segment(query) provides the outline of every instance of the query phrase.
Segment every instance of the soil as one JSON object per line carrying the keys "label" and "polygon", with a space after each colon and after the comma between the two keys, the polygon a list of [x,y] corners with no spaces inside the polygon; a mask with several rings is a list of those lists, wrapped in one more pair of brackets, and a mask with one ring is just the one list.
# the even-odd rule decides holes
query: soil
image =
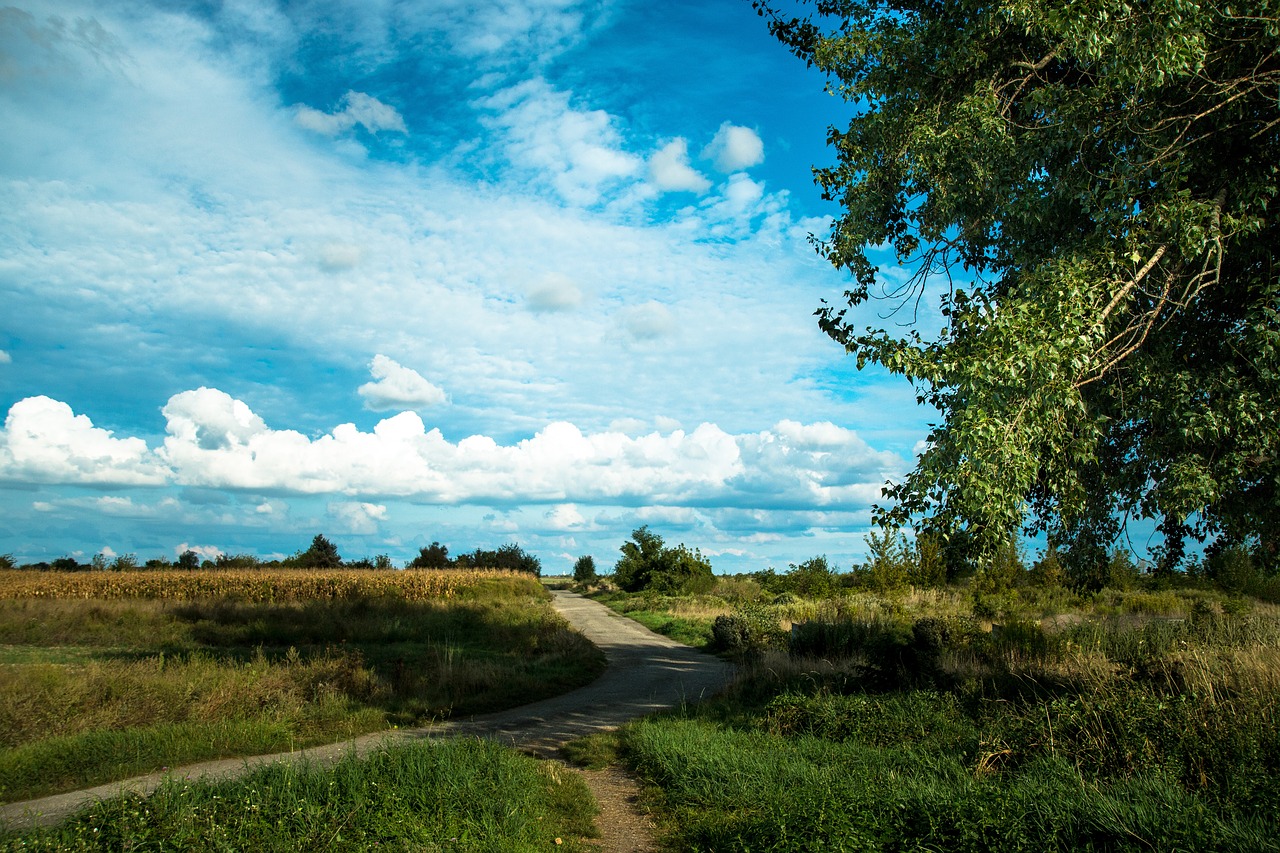
{"label": "soil", "polygon": [[[0,806],[0,823],[11,829],[53,825],[96,800],[127,792],[150,793],[166,778],[214,780],[239,776],[263,764],[303,760],[326,763],[352,753],[362,754],[386,743],[457,736],[489,737],[543,758],[555,760],[563,743],[588,734],[612,729],[632,719],[709,696],[726,686],[732,670],[729,664],[657,634],[591,600],[564,590],[553,590],[553,605],[563,616],[606,654],[609,664],[603,675],[591,684],[561,696],[506,711],[420,728],[378,733],[335,744],[291,753],[206,762],[55,796]],[[652,824],[637,805],[639,785],[618,768],[599,771],[578,770],[593,792],[602,811],[596,822],[603,836],[597,841],[603,853],[645,853],[655,850]]]}

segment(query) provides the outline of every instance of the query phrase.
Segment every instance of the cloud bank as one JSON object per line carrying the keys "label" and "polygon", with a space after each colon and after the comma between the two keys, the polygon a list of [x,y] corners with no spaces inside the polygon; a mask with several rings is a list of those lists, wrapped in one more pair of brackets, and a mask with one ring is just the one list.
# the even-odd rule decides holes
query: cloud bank
{"label": "cloud bank", "polygon": [[[0,437],[0,480],[52,484],[156,486],[175,485],[259,493],[401,498],[425,503],[558,504],[601,504],[760,508],[863,508],[875,497],[886,478],[900,473],[904,460],[893,454],[874,451],[853,431],[828,423],[803,424],[785,420],[764,431],[733,435],[707,422],[690,431],[653,432],[633,437],[613,430],[588,435],[569,422],[551,422],[527,439],[504,445],[482,434],[451,442],[414,412],[404,411],[378,422],[370,432],[345,423],[314,439],[292,429],[272,429],[243,402],[217,389],[201,388],[173,395],[162,410],[167,426],[162,445],[153,449],[141,438],[117,438],[65,404],[45,397],[28,398],[13,404]],[[371,501],[333,503],[329,512],[351,529],[363,530],[385,515],[386,507]],[[568,527],[582,517],[563,509],[555,523]]]}

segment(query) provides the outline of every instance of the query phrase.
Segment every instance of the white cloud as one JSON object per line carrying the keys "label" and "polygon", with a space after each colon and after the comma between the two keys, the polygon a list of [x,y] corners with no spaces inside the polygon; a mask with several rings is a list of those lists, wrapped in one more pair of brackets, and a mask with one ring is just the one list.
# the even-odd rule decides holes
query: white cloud
{"label": "white cloud", "polygon": [[678,191],[687,191],[701,194],[709,190],[712,183],[689,165],[687,143],[684,138],[678,138],[668,143],[650,157],[648,165],[652,182],[656,187],[665,192]]}
{"label": "white cloud", "polygon": [[328,505],[328,515],[342,524],[345,532],[364,535],[376,533],[380,522],[385,521],[387,517],[387,509],[386,505],[363,502],[335,502]]}
{"label": "white cloud", "polygon": [[354,128],[357,124],[363,126],[368,132],[376,134],[381,131],[408,133],[403,118],[395,108],[365,93],[348,91],[340,101],[340,108],[329,114],[301,104],[295,106],[294,120],[301,127],[328,136],[336,136]]}
{"label": "white cloud", "polygon": [[10,354],[4,350],[0,350],[0,364],[8,364],[12,363],[12,358]]}
{"label": "white cloud", "polygon": [[75,414],[67,404],[42,396],[21,399],[10,408],[0,440],[0,479],[39,483],[65,483],[107,485],[158,485],[166,481],[167,471],[141,438],[116,439],[111,431],[95,427],[87,416]]}
{"label": "white cloud", "polygon": [[507,160],[518,168],[542,176],[567,203],[586,206],[596,204],[608,188],[638,173],[642,164],[639,158],[624,150],[621,136],[614,125],[615,119],[603,110],[579,110],[571,106],[569,93],[554,88],[540,77],[522,82],[479,100],[476,104],[491,113],[481,120],[501,137]]}
{"label": "white cloud", "polygon": [[[292,430],[272,430],[243,403],[215,389],[202,388],[174,395],[162,410],[168,423],[163,449],[153,454],[140,438],[118,439],[50,398],[30,398],[13,405],[2,436],[6,479],[34,482],[159,485],[171,479],[184,485],[306,494],[406,496],[431,502],[558,502],[557,518],[569,525],[582,522],[573,502],[638,501],[659,506],[718,502],[726,506],[864,506],[876,497],[881,483],[902,466],[898,456],[874,451],[852,431],[828,423],[806,424],[784,420],[770,430],[733,436],[714,425],[631,437],[617,431],[587,435],[570,423],[551,423],[530,438],[506,446],[485,435],[474,435],[452,444],[410,411],[380,421],[370,433],[345,424],[314,440]],[[386,515],[382,503],[333,503],[330,513],[363,530]],[[122,512],[135,508],[129,498],[111,498],[111,509]]]}
{"label": "white cloud", "polygon": [[587,523],[586,519],[574,504],[562,504],[554,507],[544,514],[545,528],[556,531],[567,531],[581,528]]}
{"label": "white cloud", "polygon": [[726,173],[736,172],[760,164],[764,159],[763,142],[754,130],[726,122],[721,125],[712,141],[702,152],[703,157],[713,160],[720,171]]}
{"label": "white cloud", "polygon": [[179,556],[189,550],[196,554],[203,560],[215,560],[225,553],[219,548],[211,545],[190,545],[185,541],[174,547],[174,552],[175,556]]}
{"label": "white cloud", "polygon": [[379,353],[370,363],[370,371],[375,381],[360,386],[358,392],[365,402],[365,407],[373,411],[385,411],[395,409],[422,409],[441,404],[448,400],[444,391],[427,380],[418,373]]}

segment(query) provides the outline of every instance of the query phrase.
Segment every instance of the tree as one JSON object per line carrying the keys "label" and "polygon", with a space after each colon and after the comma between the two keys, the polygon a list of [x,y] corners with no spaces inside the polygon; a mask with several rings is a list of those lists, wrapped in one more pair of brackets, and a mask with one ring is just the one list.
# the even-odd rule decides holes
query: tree
{"label": "tree", "polygon": [[[809,17],[790,17],[765,0],[755,4],[777,38],[828,78],[828,88],[856,106],[849,127],[829,132],[837,163],[813,171],[824,196],[843,208],[819,252],[854,279],[842,303],[818,309],[819,326],[858,359],[905,377],[940,417],[913,472],[887,489],[876,520],[891,526],[914,522],[947,538],[961,534],[989,555],[1021,524],[1048,532],[1051,543],[1106,553],[1127,517],[1154,518],[1165,537],[1163,570],[1177,565],[1188,537],[1250,543],[1264,560],[1275,562],[1280,545],[1280,420],[1273,416],[1280,389],[1280,220],[1273,211],[1280,177],[1280,10],[1269,0],[1225,4],[1185,0],[981,3],[976,0],[817,0]],[[881,273],[874,248],[887,245],[911,274],[905,281]],[[877,302],[897,316],[891,329],[873,327],[865,307]],[[937,301],[941,330],[927,311]]]}
{"label": "tree", "polygon": [[176,564],[178,568],[189,570],[193,570],[199,568],[200,564],[200,556],[195,552],[189,549],[182,552],[179,556]]}
{"label": "tree", "polygon": [[342,560],[335,544],[322,535],[318,534],[314,538],[309,548],[298,555],[297,561],[298,565],[308,568],[333,568],[342,566]]}
{"label": "tree", "polygon": [[690,550],[682,544],[674,548],[665,547],[663,537],[649,530],[647,524],[633,531],[631,541],[626,542],[619,548],[623,556],[615,563],[614,580],[625,591],[634,592],[650,589],[666,593],[695,593],[708,591],[715,583],[711,565],[698,550]]}
{"label": "tree", "polygon": [[595,582],[597,575],[594,559],[591,555],[579,556],[574,565],[573,572],[574,582],[582,584],[589,584]]}
{"label": "tree", "polygon": [[433,541],[431,545],[420,549],[419,555],[411,560],[406,567],[412,569],[441,569],[450,567],[451,563],[448,553],[448,547]]}

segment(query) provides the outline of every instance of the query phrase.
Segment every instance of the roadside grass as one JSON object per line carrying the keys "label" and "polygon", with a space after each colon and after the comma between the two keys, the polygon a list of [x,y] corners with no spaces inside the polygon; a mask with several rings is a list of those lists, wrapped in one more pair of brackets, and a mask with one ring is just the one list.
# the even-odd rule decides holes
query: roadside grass
{"label": "roadside grass", "polygon": [[653,631],[695,648],[706,649],[712,644],[712,626],[716,617],[732,611],[732,606],[714,595],[700,596],[672,596],[652,594],[633,594],[617,591],[600,591],[590,592],[589,597],[632,619]]}
{"label": "roadside grass", "polygon": [[[473,577],[469,586],[445,578],[448,596],[416,600],[381,589],[349,587],[341,598],[307,599],[295,594],[200,598],[0,598],[0,790],[0,800],[13,801],[99,783],[192,761],[285,750],[329,742],[392,726],[412,726],[453,716],[504,708],[562,693],[593,680],[604,669],[604,655],[545,605],[548,595],[532,577]],[[312,578],[308,589],[334,590]],[[261,572],[260,585],[271,583],[271,572]],[[216,587],[217,577],[200,579]]]}
{"label": "roadside grass", "polygon": [[[962,612],[954,590],[924,596],[859,594],[829,599],[739,603],[733,613],[749,627],[762,618],[771,625],[742,663],[738,682],[721,698],[623,727],[615,748],[648,784],[670,848],[774,851],[916,849],[976,850],[1280,850],[1280,612],[1272,605],[1197,591],[1113,591],[1069,600],[1056,592],[1038,601],[1028,596],[997,625]],[[584,756],[607,755],[610,745],[583,744]],[[792,614],[807,613],[793,633],[780,630]]]}
{"label": "roadside grass", "polygon": [[330,767],[276,764],[231,782],[199,783],[170,779],[149,797],[125,796],[99,802],[56,828],[0,835],[0,851],[239,850],[272,851],[352,850],[491,851],[585,850],[584,838],[594,837],[595,803],[581,778],[553,762],[540,761],[483,740],[455,740],[385,747],[361,759],[349,756]]}

